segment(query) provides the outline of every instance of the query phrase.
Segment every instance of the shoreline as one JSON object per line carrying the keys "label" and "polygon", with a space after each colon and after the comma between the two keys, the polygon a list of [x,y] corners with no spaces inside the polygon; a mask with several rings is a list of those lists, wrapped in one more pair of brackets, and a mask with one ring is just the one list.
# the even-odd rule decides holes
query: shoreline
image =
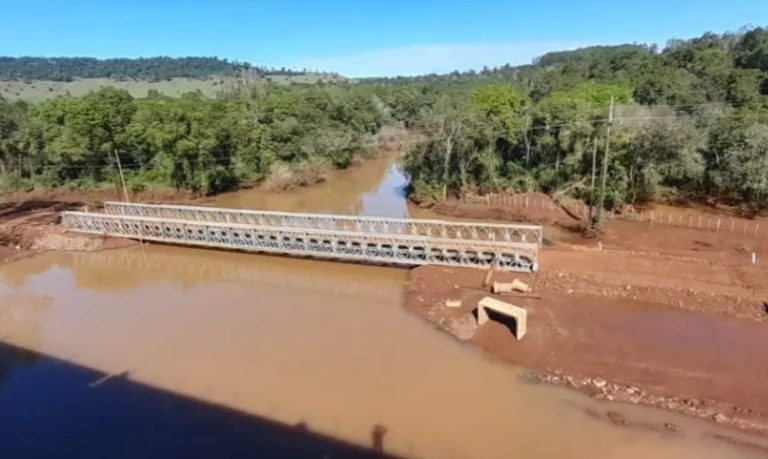
{"label": "shoreline", "polygon": [[[742,247],[768,254],[768,242],[757,237],[725,238],[711,231],[664,227],[617,221],[607,223],[600,250],[596,240],[567,235],[541,249],[541,271],[534,274],[493,272],[493,281],[507,282],[518,278],[533,287],[533,295],[493,295],[484,283],[485,271],[427,266],[411,270],[406,288],[405,307],[437,328],[508,363],[528,369],[527,381],[564,386],[601,400],[646,405],[709,420],[746,431],[768,435],[768,396],[762,388],[768,372],[763,353],[768,347],[768,287],[763,280],[768,276],[766,264],[749,265]],[[528,312],[528,334],[520,341],[501,323],[490,322],[478,328],[472,310],[485,295],[525,308]],[[461,307],[447,307],[447,300],[461,300]]]}
{"label": "shoreline", "polygon": [[[531,383],[563,386],[599,400],[648,406],[704,419],[743,431],[768,436],[768,397],[761,392],[768,370],[761,351],[768,348],[768,265],[754,260],[768,259],[768,241],[758,233],[720,231],[665,224],[608,219],[599,233],[585,232],[584,215],[540,193],[525,193],[492,202],[441,201],[419,204],[444,216],[477,220],[516,221],[543,224],[546,244],[541,251],[541,271],[533,275],[494,272],[495,279],[508,282],[516,278],[530,284],[537,299],[494,295],[484,285],[483,272],[439,267],[422,267],[411,270],[406,289],[405,307],[440,330],[505,362],[527,369],[523,379]],[[472,310],[481,297],[488,296],[526,308],[528,312],[528,333],[519,343],[505,326],[491,322],[478,329]],[[669,212],[698,212],[725,218],[733,218],[733,208],[723,212],[692,206],[655,205]],[[614,413],[608,420],[621,427],[630,423]],[[463,306],[449,309],[445,302],[459,299]]]}

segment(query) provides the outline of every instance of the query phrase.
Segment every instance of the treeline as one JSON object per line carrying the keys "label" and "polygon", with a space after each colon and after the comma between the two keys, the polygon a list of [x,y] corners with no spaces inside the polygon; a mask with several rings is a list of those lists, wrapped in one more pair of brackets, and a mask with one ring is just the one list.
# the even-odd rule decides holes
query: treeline
{"label": "treeline", "polygon": [[417,196],[427,199],[490,191],[540,191],[567,194],[600,204],[602,179],[605,175],[604,206],[611,207],[663,198],[680,198],[739,202],[754,210],[768,206],[768,29],[758,28],[720,35],[708,33],[691,40],[673,40],[662,50],[642,45],[596,47],[544,55],[532,65],[420,78],[416,81],[374,82],[401,88],[422,87],[418,121],[412,121],[428,136],[409,151],[403,162]]}
{"label": "treeline", "polygon": [[295,182],[311,181],[328,169],[346,167],[356,154],[365,152],[372,134],[378,131],[385,119],[385,113],[370,95],[355,87],[333,86],[322,88],[307,86],[284,86],[265,84],[250,92],[224,95],[216,99],[208,99],[195,92],[176,98],[166,97],[152,91],[147,98],[135,99],[125,91],[109,87],[82,97],[59,97],[33,106],[20,102],[11,103],[0,98],[0,187],[16,189],[65,186],[77,187],[118,186],[118,167],[123,166],[128,187],[134,192],[150,186],[170,186],[203,194],[210,194],[233,189],[243,182],[270,179],[278,186],[288,186]]}
{"label": "treeline", "polygon": [[215,57],[187,57],[173,58],[169,57],[99,59],[84,57],[55,57],[51,58],[35,57],[0,57],[0,80],[37,80],[70,81],[79,78],[97,78],[130,79],[156,81],[179,77],[196,78],[204,78],[212,76],[227,76],[238,75],[244,70],[254,72],[260,75],[298,75],[307,73],[306,69],[299,71],[283,68],[254,67],[247,63],[233,62]]}
{"label": "treeline", "polygon": [[417,198],[432,199],[491,191],[539,191],[576,197],[609,207],[667,198],[729,201],[757,211],[768,206],[768,29],[758,28],[720,35],[709,33],[690,40],[673,40],[663,49],[638,44],[590,48],[544,55],[531,65],[414,78],[372,79],[355,82],[279,85],[256,79],[236,79],[213,100],[194,93],[174,99],[154,93],[138,99],[112,87],[81,97],[61,97],[34,105],[0,100],[0,187],[29,188],[40,186],[100,186],[116,183],[118,159],[127,172],[127,184],[134,190],[157,185],[210,193],[231,189],[244,182],[266,180],[278,187],[312,182],[327,168],[347,166],[356,154],[364,152],[372,136],[385,124],[397,124],[423,135],[423,140],[413,144],[401,161]]}

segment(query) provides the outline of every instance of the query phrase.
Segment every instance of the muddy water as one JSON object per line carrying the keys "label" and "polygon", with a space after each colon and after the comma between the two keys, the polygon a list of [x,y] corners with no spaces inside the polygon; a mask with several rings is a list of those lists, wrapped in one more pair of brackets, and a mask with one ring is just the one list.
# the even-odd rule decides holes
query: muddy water
{"label": "muddy water", "polygon": [[219,195],[211,200],[211,204],[222,207],[279,210],[298,212],[312,212],[378,216],[404,217],[406,216],[427,218],[435,216],[408,203],[405,199],[405,188],[408,183],[407,179],[394,164],[394,154],[387,154],[367,161],[358,166],[337,172],[326,181],[308,188],[294,189],[279,193],[268,192],[258,188]]}
{"label": "muddy water", "polygon": [[[95,369],[115,373],[129,372],[130,379],[292,424],[305,421],[309,428],[361,444],[370,444],[373,426],[386,425],[385,449],[400,455],[435,458],[581,457],[600,458],[719,458],[758,457],[765,452],[736,448],[710,436],[717,431],[715,425],[645,408],[602,404],[563,389],[520,384],[517,370],[455,341],[405,311],[402,305],[405,270],[152,245],[142,250],[137,248],[88,254],[46,254],[0,267],[0,336],[7,342]],[[364,185],[344,176],[337,178],[345,192],[337,192],[331,181],[311,191],[272,196],[254,190],[222,197],[216,204],[296,210],[403,215],[409,211],[399,192],[403,176],[391,168],[391,157],[364,171]],[[605,410],[618,410],[642,428],[618,428],[605,421]],[[673,434],[662,429],[665,422],[677,424],[682,430]]]}

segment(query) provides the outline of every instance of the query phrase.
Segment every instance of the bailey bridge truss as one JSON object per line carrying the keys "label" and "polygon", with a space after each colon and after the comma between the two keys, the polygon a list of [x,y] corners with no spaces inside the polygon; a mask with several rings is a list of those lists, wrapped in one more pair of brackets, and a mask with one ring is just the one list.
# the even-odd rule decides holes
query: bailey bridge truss
{"label": "bailey bridge truss", "polygon": [[[308,214],[298,214],[177,206],[156,206],[109,203],[105,207],[107,214],[85,212],[63,212],[63,222],[69,230],[80,232],[145,240],[167,243],[239,250],[380,264],[465,266],[470,267],[494,267],[504,270],[532,272],[538,269],[538,243],[459,238],[451,227],[445,230],[450,236],[440,237],[418,234],[430,226],[420,226],[424,220],[397,219],[389,232],[372,230],[384,226],[385,218],[372,218]],[[351,224],[353,220],[357,225],[354,230],[333,225]],[[483,224],[477,223],[478,234],[492,234],[480,230]]]}
{"label": "bailey bridge truss", "polygon": [[299,228],[304,229],[346,231],[392,235],[424,236],[453,239],[514,242],[526,242],[542,244],[542,227],[537,225],[464,222],[455,222],[439,220],[358,216],[284,212],[173,205],[157,205],[116,202],[105,202],[104,207],[106,214],[115,215],[160,218],[204,222],[235,223],[262,226]]}

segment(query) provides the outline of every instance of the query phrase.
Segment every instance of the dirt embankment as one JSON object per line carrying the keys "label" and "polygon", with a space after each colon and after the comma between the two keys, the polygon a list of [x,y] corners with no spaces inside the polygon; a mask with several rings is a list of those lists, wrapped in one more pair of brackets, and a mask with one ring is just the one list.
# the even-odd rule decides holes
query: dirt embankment
{"label": "dirt embankment", "polygon": [[[528,309],[528,334],[519,342],[504,325],[492,322],[478,328],[471,313],[480,298],[491,293],[482,285],[485,273],[476,270],[424,267],[412,271],[407,287],[406,306],[455,336],[466,338],[507,361],[533,369],[532,380],[569,386],[603,399],[646,404],[768,433],[768,394],[765,390],[768,372],[765,355],[768,340],[768,241],[747,235],[738,237],[710,231],[626,222],[609,222],[599,240],[571,236],[542,249],[539,273],[532,275],[494,274],[494,280],[505,282],[517,277],[533,285],[533,297],[514,295],[498,298]],[[462,299],[460,308],[446,307],[446,299]],[[750,253],[757,252],[760,262],[752,265]]]}
{"label": "dirt embankment", "polygon": [[[0,263],[10,262],[37,252],[57,250],[66,251],[89,251],[125,247],[135,244],[134,241],[118,238],[101,237],[81,234],[67,233],[60,224],[60,212],[68,210],[94,209],[101,206],[103,201],[118,200],[123,198],[117,190],[98,190],[74,191],[61,188],[52,190],[37,190],[29,192],[14,192],[5,194],[0,203]],[[134,194],[132,200],[148,202],[160,201],[165,202],[189,202],[192,198],[189,194],[176,192],[171,189]]]}
{"label": "dirt embankment", "polygon": [[496,196],[492,199],[477,198],[468,198],[464,200],[450,200],[431,202],[419,202],[421,206],[442,214],[464,219],[487,219],[507,221],[526,222],[569,228],[580,228],[583,224],[583,220],[588,216],[584,214],[584,205],[580,203],[566,203],[556,201],[544,193],[532,192],[505,196]]}
{"label": "dirt embankment", "polygon": [[67,233],[60,223],[60,212],[67,210],[81,210],[85,205],[79,201],[38,200],[33,199],[20,202],[7,202],[0,204],[0,263],[13,261],[37,252],[57,250],[66,251],[89,251],[123,247],[133,245],[134,241],[118,238],[101,237],[79,234]]}

